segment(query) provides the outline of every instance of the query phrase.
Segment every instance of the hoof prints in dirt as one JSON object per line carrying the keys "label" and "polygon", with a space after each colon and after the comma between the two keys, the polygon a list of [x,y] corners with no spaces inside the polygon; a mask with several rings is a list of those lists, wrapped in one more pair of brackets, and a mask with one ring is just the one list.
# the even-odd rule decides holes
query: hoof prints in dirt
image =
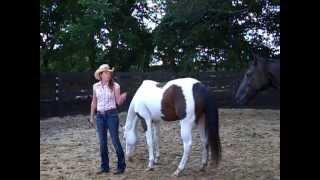
{"label": "hoof prints in dirt", "polygon": [[[138,142],[136,152],[132,162],[127,162],[127,168],[125,173],[121,175],[114,175],[111,173],[100,175],[95,174],[99,166],[99,149],[95,129],[89,127],[87,123],[87,116],[78,115],[61,118],[51,118],[40,122],[40,175],[41,179],[151,179],[176,179],[170,176],[176,169],[183,153],[179,122],[162,122],[160,134],[160,161],[155,167],[153,171],[145,172],[147,165],[148,153],[146,145],[145,137],[140,126],[138,133]],[[265,179],[280,179],[280,110],[231,109],[220,109],[220,132],[222,147],[222,160],[219,166],[215,168],[209,165],[204,172],[199,171],[201,159],[201,145],[197,129],[193,129],[193,144],[188,163],[186,168],[178,179],[244,179],[248,180]],[[110,137],[108,140],[109,146],[110,166],[115,170],[117,161]],[[124,148],[122,125],[124,126],[126,113],[119,114],[120,120],[120,139]]]}

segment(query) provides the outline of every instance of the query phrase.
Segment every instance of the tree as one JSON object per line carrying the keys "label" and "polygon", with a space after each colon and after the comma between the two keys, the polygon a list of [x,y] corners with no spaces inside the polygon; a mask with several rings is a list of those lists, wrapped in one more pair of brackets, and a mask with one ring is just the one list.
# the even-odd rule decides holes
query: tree
{"label": "tree", "polygon": [[[280,11],[276,11],[279,6],[279,1],[269,1],[265,0],[261,1],[247,0],[228,1],[222,0],[201,0],[197,1],[187,0],[181,0],[179,1],[168,1],[166,5],[166,14],[159,25],[154,32],[154,42],[157,49],[156,55],[165,63],[174,66],[193,66],[194,61],[200,57],[202,61],[209,61],[227,69],[237,69],[241,68],[247,64],[249,58],[250,50],[258,51],[266,56],[270,56],[274,55],[274,49],[264,45],[265,38],[258,34],[257,30],[262,29],[274,35],[275,39],[274,43],[278,46],[280,37],[279,20]],[[246,37],[249,30],[254,30],[251,35],[253,38],[248,40]],[[223,59],[218,63],[217,59]]]}
{"label": "tree", "polygon": [[143,11],[147,4],[142,1],[124,0],[108,0],[110,1],[100,0],[48,1],[41,0],[40,5],[40,45],[41,57],[40,66],[42,71],[75,71],[92,70],[102,63],[109,63],[115,66],[120,70],[128,70],[132,64],[138,64],[141,70],[147,70],[153,49],[152,44],[152,37],[148,30],[139,23],[139,19],[132,16],[134,9],[139,12]]}
{"label": "tree", "polygon": [[[59,0],[40,0],[40,67],[42,71],[79,71],[92,70],[103,63],[109,63],[121,71],[127,71],[134,67],[140,71],[148,71],[150,62],[155,59],[162,60],[164,67],[177,71],[195,71],[213,68],[217,70],[222,69],[232,70],[244,68],[250,60],[251,50],[263,56],[277,56],[277,50],[272,45],[267,44],[268,36],[264,36],[262,31],[274,36],[273,45],[278,47],[280,43],[280,12],[279,7],[280,1],[262,0],[258,1],[254,0],[178,0],[170,1],[152,0],[156,5],[148,6],[147,0],[71,0],[67,1]],[[146,26],[145,20],[158,24],[153,31]],[[158,13],[163,14],[163,18],[159,20]]]}

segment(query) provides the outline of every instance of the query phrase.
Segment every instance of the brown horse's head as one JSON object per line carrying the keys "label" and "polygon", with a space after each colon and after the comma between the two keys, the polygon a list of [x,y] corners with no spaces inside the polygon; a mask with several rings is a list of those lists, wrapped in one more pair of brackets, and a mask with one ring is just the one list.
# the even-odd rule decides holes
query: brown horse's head
{"label": "brown horse's head", "polygon": [[265,60],[260,57],[253,55],[254,58],[245,74],[237,90],[235,96],[235,102],[242,105],[245,104],[256,96],[258,92],[263,90],[267,88],[270,83],[270,81],[267,76],[266,65],[266,64]]}

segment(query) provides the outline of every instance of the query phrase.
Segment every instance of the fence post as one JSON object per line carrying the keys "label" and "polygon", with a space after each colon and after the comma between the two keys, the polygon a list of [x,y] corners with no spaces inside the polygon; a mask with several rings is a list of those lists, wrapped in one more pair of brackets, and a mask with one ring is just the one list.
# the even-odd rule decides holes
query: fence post
{"label": "fence post", "polygon": [[55,102],[56,106],[55,110],[56,110],[55,114],[58,116],[60,116],[60,103],[61,105],[60,100],[61,102],[60,95],[60,85],[61,87],[60,81],[60,77],[59,79],[58,75],[56,75],[55,80]]}

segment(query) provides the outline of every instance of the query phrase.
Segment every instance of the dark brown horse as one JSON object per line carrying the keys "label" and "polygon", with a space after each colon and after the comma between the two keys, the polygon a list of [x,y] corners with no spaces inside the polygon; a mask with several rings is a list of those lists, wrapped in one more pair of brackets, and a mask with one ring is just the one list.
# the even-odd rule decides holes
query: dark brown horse
{"label": "dark brown horse", "polygon": [[280,90],[280,59],[265,59],[254,54],[253,55],[253,60],[250,65],[243,78],[235,94],[234,98],[237,104],[242,105],[255,98],[258,93],[265,90],[269,88],[274,88]]}

